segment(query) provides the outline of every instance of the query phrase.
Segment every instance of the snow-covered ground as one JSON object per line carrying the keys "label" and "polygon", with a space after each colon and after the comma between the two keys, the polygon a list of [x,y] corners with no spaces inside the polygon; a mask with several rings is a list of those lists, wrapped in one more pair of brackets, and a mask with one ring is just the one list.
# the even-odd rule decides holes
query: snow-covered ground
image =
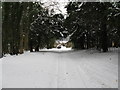
{"label": "snow-covered ground", "polygon": [[0,90],[2,89],[2,60],[0,60]]}
{"label": "snow-covered ground", "polygon": [[23,54],[16,56],[12,56],[8,55],[0,60],[2,60],[2,71],[3,69],[2,76],[2,87],[5,88],[118,88],[118,55],[117,51],[113,52],[101,53],[95,50],[78,50],[80,51],[69,50],[60,52],[60,48],[57,53],[57,49],[56,48],[55,52],[47,52],[47,50],[43,50],[39,52],[32,52],[34,53],[25,52],[25,54]]}
{"label": "snow-covered ground", "polygon": [[42,49],[39,51],[43,51],[52,52],[60,52],[71,51],[73,49],[71,48],[66,48],[66,47],[61,45],[61,48],[59,49],[55,48],[49,49]]}

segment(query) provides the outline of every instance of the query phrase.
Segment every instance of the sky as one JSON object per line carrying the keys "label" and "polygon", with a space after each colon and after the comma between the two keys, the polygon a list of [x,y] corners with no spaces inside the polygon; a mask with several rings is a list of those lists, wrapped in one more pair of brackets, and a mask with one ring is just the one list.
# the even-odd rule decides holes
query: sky
{"label": "sky", "polygon": [[63,8],[67,5],[68,1],[69,0],[42,0],[42,3],[44,3],[44,6],[48,8],[49,10],[54,9],[55,13],[54,11],[55,14],[59,13],[63,13],[61,14],[66,15],[67,14],[66,9],[67,8]]}

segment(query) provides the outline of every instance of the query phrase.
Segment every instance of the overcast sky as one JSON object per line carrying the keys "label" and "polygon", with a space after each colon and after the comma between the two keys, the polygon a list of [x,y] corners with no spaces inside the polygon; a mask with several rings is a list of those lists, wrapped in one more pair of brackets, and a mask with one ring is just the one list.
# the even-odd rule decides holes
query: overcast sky
{"label": "overcast sky", "polygon": [[42,3],[44,3],[44,6],[48,8],[49,10],[54,9],[55,11],[55,13],[61,13],[65,15],[66,13],[66,9],[64,8],[65,6],[66,4],[67,6],[68,0],[42,0]]}

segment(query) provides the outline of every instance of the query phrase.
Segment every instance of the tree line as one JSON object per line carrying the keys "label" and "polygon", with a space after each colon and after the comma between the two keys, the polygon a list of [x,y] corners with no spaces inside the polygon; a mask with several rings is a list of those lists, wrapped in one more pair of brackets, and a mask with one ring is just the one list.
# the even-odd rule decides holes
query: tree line
{"label": "tree line", "polygon": [[65,19],[64,15],[60,14],[54,14],[47,8],[42,7],[42,3],[40,2],[3,2],[2,5],[2,42],[3,54],[4,54],[8,53],[12,55],[17,54],[21,54],[26,50],[30,50],[32,53],[34,48],[36,52],[40,50],[38,49],[45,48],[52,48],[54,47],[54,43],[57,39],[61,39],[70,36],[70,41],[74,44],[73,48],[78,49],[86,49],[95,47],[99,50],[103,49],[103,52],[107,52],[109,47],[116,46],[114,47],[119,47],[120,45],[120,2],[111,2],[113,3],[107,2],[69,2],[65,7],[67,10],[67,16]]}
{"label": "tree line", "polygon": [[71,35],[71,40],[74,44],[74,48],[81,49],[86,49],[96,47],[96,49],[101,50],[104,52],[107,52],[109,47],[115,46],[113,47],[119,47],[120,45],[120,10],[120,2],[71,2],[66,6],[67,10],[68,16],[65,21],[65,26]]}
{"label": "tree line", "polygon": [[42,3],[38,2],[3,2],[2,5],[2,25],[3,33],[2,31],[3,40],[2,38],[3,50],[3,54],[9,53],[12,55],[21,53],[19,54],[21,54],[26,50],[30,50],[32,53],[34,48],[36,50],[34,51],[39,51],[39,48],[52,48],[56,39],[59,39],[65,37],[65,34],[63,33],[64,29],[63,23],[64,21],[64,16],[61,14],[56,14],[54,15],[52,14],[53,10],[51,12],[47,9],[42,7]]}

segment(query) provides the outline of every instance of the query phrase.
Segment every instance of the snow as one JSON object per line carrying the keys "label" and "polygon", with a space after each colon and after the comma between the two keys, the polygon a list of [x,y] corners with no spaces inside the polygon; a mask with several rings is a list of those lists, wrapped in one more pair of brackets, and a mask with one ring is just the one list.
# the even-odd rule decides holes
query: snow
{"label": "snow", "polygon": [[73,49],[71,48],[66,48],[66,47],[61,45],[61,48],[59,49],[55,48],[49,49],[40,49],[40,51],[45,51],[49,52],[50,51],[55,52],[53,51],[57,52],[61,52],[65,51],[63,52],[67,51],[71,51]]}
{"label": "snow", "polygon": [[2,60],[0,60],[0,90],[2,89]]}
{"label": "snow", "polygon": [[[112,51],[105,53],[101,53],[95,50],[66,50],[63,46],[61,50],[65,50],[61,52],[59,52],[59,49],[55,49],[47,50],[44,49],[39,52],[35,52],[31,53],[29,52],[25,52],[25,54],[22,54],[17,56],[13,56],[7,55],[1,59],[0,60],[2,60],[3,73],[1,74],[3,75],[2,80],[3,80],[2,87],[5,88],[118,88],[118,55],[117,51],[113,52]],[[56,51],[58,52],[53,52]]]}
{"label": "snow", "polygon": [[69,41],[65,39],[63,40],[56,40],[56,43],[62,43],[60,44],[64,43],[67,43]]}

